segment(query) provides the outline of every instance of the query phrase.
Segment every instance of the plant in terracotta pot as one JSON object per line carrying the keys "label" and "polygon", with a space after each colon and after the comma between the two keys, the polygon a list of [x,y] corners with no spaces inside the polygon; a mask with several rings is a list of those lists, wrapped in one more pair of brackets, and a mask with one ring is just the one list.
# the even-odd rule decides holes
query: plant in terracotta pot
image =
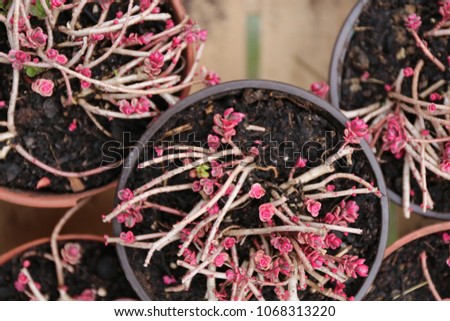
{"label": "plant in terracotta pot", "polygon": [[442,300],[450,300],[450,284],[448,281],[450,278],[450,222],[425,227],[401,238],[389,247],[386,252],[385,257],[379,272],[374,282],[365,299],[370,300],[413,300],[417,301]]}
{"label": "plant in terracotta pot", "polygon": [[136,299],[136,295],[127,281],[115,252],[112,248],[105,247],[101,237],[90,235],[68,235],[60,236],[59,234],[64,225],[88,200],[84,200],[65,214],[58,223],[53,232],[51,238],[40,239],[26,244],[0,256],[0,300],[87,300],[91,301],[96,300]]}
{"label": "plant in terracotta pot", "polygon": [[345,127],[345,118],[323,101],[297,88],[279,83],[260,81],[242,81],[220,85],[192,95],[167,112],[151,126],[131,154],[119,183],[117,208],[103,218],[105,222],[115,221],[116,237],[106,237],[107,243],[116,243],[128,278],[142,299],[173,300],[272,300],[327,299],[344,300],[362,297],[376,273],[386,240],[387,203],[383,182],[375,160],[365,144],[358,144],[368,130],[361,122],[348,122]]}
{"label": "plant in terracotta pot", "polygon": [[[102,149],[106,142],[117,141],[121,143],[118,154],[125,154],[127,149],[126,133],[132,133],[128,140],[138,138],[152,119],[179,100],[180,95],[186,95],[191,85],[197,83],[214,84],[220,80],[215,74],[204,69],[198,72],[199,62],[208,33],[186,16],[179,1],[75,1],[21,1],[9,0],[0,2],[0,73],[5,80],[0,96],[0,168],[0,186],[28,191],[40,191],[58,193],[76,193],[104,186],[116,178],[121,160],[112,163]],[[7,197],[9,193],[1,192],[0,197]],[[8,200],[17,201],[11,195]]]}
{"label": "plant in terracotta pot", "polygon": [[411,210],[440,219],[450,219],[450,208],[448,200],[450,193],[450,109],[448,89],[448,54],[449,32],[447,22],[450,17],[450,1],[366,1],[359,2],[349,17],[337,41],[330,71],[331,101],[335,106],[339,106],[347,117],[363,119],[369,126],[369,143],[376,153],[381,164],[393,200],[402,204],[404,215],[409,218]]}

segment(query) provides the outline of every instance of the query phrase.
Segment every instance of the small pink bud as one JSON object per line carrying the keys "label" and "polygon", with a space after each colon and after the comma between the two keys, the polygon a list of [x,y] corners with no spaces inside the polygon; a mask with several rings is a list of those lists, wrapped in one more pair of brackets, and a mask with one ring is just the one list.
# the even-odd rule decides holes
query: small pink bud
{"label": "small pink bud", "polygon": [[36,187],[37,190],[50,186],[51,182],[49,178],[45,177],[44,177],[40,179],[37,184]]}
{"label": "small pink bud", "polygon": [[131,200],[134,196],[134,193],[128,188],[127,188],[120,190],[118,193],[118,198],[122,201],[127,201]]}
{"label": "small pink bud", "polygon": [[403,73],[406,78],[410,77],[414,75],[414,71],[413,68],[409,67],[406,67],[403,71]]}
{"label": "small pink bud", "polygon": [[435,104],[433,103],[432,103],[428,105],[428,110],[429,112],[434,113],[436,110],[437,109]]}
{"label": "small pink bud", "polygon": [[74,265],[78,264],[80,261],[82,256],[81,247],[79,243],[74,243],[68,242],[70,243],[66,243],[61,251],[61,255],[64,261],[69,264]]}
{"label": "small pink bud", "polygon": [[321,203],[312,199],[307,199],[305,202],[307,210],[313,217],[317,217],[319,214],[321,207]]}
{"label": "small pink bud", "polygon": [[421,17],[416,15],[415,12],[414,14],[410,14],[405,20],[405,25],[406,27],[416,31],[417,30],[418,30],[422,23],[421,21]]}
{"label": "small pink bud", "polygon": [[116,18],[118,18],[118,19],[122,18],[122,17],[124,13],[122,11],[118,11],[117,13],[116,11]]}
{"label": "small pink bud", "polygon": [[121,232],[119,236],[120,236],[120,239],[124,241],[125,244],[131,244],[135,242],[135,237],[132,231],[127,231],[129,232]]}
{"label": "small pink bud", "polygon": [[392,90],[392,86],[388,84],[384,84],[386,85],[384,87],[385,91],[390,92]]}
{"label": "small pink bud", "polygon": [[237,240],[233,237],[226,237],[223,242],[224,243],[222,243],[225,248],[226,249],[228,250],[229,249],[235,245],[236,241]]}
{"label": "small pink bud", "polygon": [[163,277],[163,281],[164,285],[168,285],[175,284],[177,283],[175,277],[171,275],[170,276],[168,275],[164,275]]}
{"label": "small pink bud", "polygon": [[255,253],[254,260],[257,268],[263,271],[266,271],[270,269],[272,264],[272,259],[270,256],[266,255],[264,251],[263,250],[259,250]]}
{"label": "small pink bud", "polygon": [[450,257],[448,257],[446,261],[447,266],[449,266],[450,268]]}
{"label": "small pink bud", "polygon": [[310,88],[312,93],[319,97],[323,99],[325,99],[326,96],[329,90],[329,88],[328,84],[323,81],[319,82],[315,82],[311,84]]}
{"label": "small pink bud", "polygon": [[450,244],[450,234],[448,233],[443,233],[443,242],[446,244]]}
{"label": "small pink bud", "polygon": [[222,251],[214,260],[214,265],[217,267],[222,267],[226,261],[227,261],[229,257],[227,253],[223,252]]}
{"label": "small pink bud", "polygon": [[73,119],[73,120],[69,126],[69,131],[72,132],[76,130],[77,128],[77,123],[76,119]]}
{"label": "small pink bud", "polygon": [[264,188],[258,183],[256,183],[251,186],[251,191],[250,189],[249,196],[250,198],[259,199],[263,197],[266,193]]}
{"label": "small pink bud", "polygon": [[39,94],[44,97],[49,97],[53,95],[54,84],[52,80],[45,79],[41,78],[36,80],[32,83],[31,89],[35,92]]}
{"label": "small pink bud", "polygon": [[48,50],[47,50],[46,54],[49,59],[53,60],[57,57],[59,53],[58,50],[54,49],[50,49]]}
{"label": "small pink bud", "polygon": [[370,73],[367,71],[365,71],[361,76],[361,78],[362,80],[366,80],[370,78]]}
{"label": "small pink bud", "polygon": [[300,157],[299,157],[296,162],[295,167],[298,168],[303,168],[307,166],[307,159]]}
{"label": "small pink bud", "polygon": [[168,29],[172,29],[175,25],[173,20],[172,19],[168,19],[167,21],[166,19],[166,30]]}
{"label": "small pink bud", "polygon": [[6,105],[5,101],[1,100],[0,103],[0,109],[6,107]]}
{"label": "small pink bud", "polygon": [[68,58],[65,55],[61,54],[62,55],[57,55],[56,59],[55,60],[58,64],[63,65],[67,63],[68,62]]}
{"label": "small pink bud", "polygon": [[424,129],[421,131],[421,135],[426,137],[427,136],[430,134],[429,130]]}
{"label": "small pink bud", "polygon": [[326,190],[330,192],[333,192],[335,190],[336,186],[332,184],[328,184],[326,187]]}
{"label": "small pink bud", "polygon": [[29,268],[29,267],[31,264],[29,260],[25,260],[23,263],[23,267],[25,268]]}
{"label": "small pink bud", "polygon": [[440,94],[438,93],[431,93],[429,97],[431,101],[434,101],[432,102],[439,100],[443,99],[442,98]]}

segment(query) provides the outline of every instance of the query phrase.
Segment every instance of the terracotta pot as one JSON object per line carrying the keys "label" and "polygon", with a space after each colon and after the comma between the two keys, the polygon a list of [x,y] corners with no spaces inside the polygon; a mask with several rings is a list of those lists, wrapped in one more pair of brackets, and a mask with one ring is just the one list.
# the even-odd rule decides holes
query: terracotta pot
{"label": "terracotta pot", "polygon": [[[78,193],[57,193],[21,190],[10,188],[0,186],[0,200],[24,206],[43,208],[63,208],[75,206],[79,200],[96,195],[113,188],[117,186],[117,181],[113,181],[107,185]],[[169,0],[168,4],[174,8],[174,19],[176,23],[181,22],[186,15],[186,12],[181,0]],[[194,49],[192,45],[189,45],[185,50],[183,54],[185,65],[183,69],[183,76],[187,75],[194,62]],[[189,95],[191,87],[186,87],[179,92],[180,98],[184,98]]]}
{"label": "terracotta pot", "polygon": [[[42,238],[32,241],[26,243],[11,250],[0,256],[0,266],[11,260],[13,258],[21,254],[31,248],[37,246],[50,242],[50,238]],[[92,241],[104,243],[104,239],[101,236],[82,234],[70,234],[66,235],[62,235],[58,237],[58,241],[77,240]]]}
{"label": "terracotta pot", "polygon": [[[127,180],[136,166],[143,148],[171,117],[189,107],[209,98],[224,97],[229,93],[238,91],[246,88],[270,90],[276,91],[296,96],[309,103],[310,103],[333,117],[336,121],[344,126],[347,120],[340,111],[330,105],[312,94],[293,86],[277,82],[260,80],[243,80],[225,83],[202,90],[193,94],[177,104],[166,112],[155,122],[151,125],[127,158],[117,187],[115,204],[118,205],[117,192],[126,187]],[[376,179],[376,184],[379,188],[382,194],[380,201],[381,214],[379,212],[381,225],[380,228],[380,236],[376,256],[372,265],[368,276],[355,296],[355,300],[361,300],[369,288],[373,281],[381,264],[387,240],[388,230],[388,202],[386,189],[383,177],[381,171],[375,157],[366,142],[362,142],[361,147],[370,164]],[[122,266],[128,279],[135,291],[142,300],[150,300],[149,296],[139,282],[131,266],[123,246],[117,244],[117,249]],[[122,230],[121,224],[114,220],[113,227],[115,235],[119,235]]]}
{"label": "terracotta pot", "polygon": [[[372,0],[359,0],[354,7],[346,19],[340,31],[334,47],[329,71],[330,99],[332,105],[337,108],[340,108],[340,97],[343,66],[344,60],[347,53],[349,44],[354,33],[353,26],[358,22],[359,16],[364,8]],[[416,204],[411,204],[410,206],[415,213],[431,218],[443,220],[450,220],[450,213],[433,211],[428,209],[425,213],[420,206]],[[402,205],[402,197],[392,190],[388,188],[388,198],[400,206]]]}

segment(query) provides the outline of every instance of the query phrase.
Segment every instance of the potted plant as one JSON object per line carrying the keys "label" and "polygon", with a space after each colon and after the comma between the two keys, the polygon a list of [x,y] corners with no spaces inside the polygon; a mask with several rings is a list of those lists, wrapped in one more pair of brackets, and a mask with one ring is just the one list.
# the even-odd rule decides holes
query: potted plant
{"label": "potted plant", "polygon": [[447,46],[449,30],[446,23],[450,17],[450,1],[414,1],[406,3],[398,1],[373,1],[366,0],[358,2],[345,24],[336,43],[330,70],[330,93],[332,104],[342,109],[346,117],[363,119],[369,126],[369,143],[377,154],[385,175],[390,197],[396,202],[402,205],[405,216],[409,218],[411,210],[437,219],[450,219],[450,209],[448,199],[450,191],[450,110],[447,84],[448,54]]}
{"label": "potted plant", "polygon": [[44,301],[51,300],[103,300],[136,299],[136,295],[130,286],[121,268],[116,254],[113,248],[105,246],[101,236],[79,234],[75,235],[58,235],[68,219],[74,215],[89,199],[82,201],[64,215],[55,227],[51,237],[37,240],[27,243],[0,256],[0,300],[40,300]]}
{"label": "potted plant", "polygon": [[[67,1],[63,0],[28,1],[0,0],[0,33],[1,37],[0,72],[5,81],[0,97],[0,183],[1,187],[0,198],[31,206],[70,206],[86,195],[86,191],[99,192],[98,188],[110,184],[118,175],[122,158],[113,156],[126,154],[131,141],[139,137],[151,120],[188,93],[191,84],[202,82],[209,84],[219,80],[215,74],[204,70],[197,72],[207,33],[186,16],[179,0],[163,1]],[[46,199],[38,202],[37,190],[45,194]],[[110,155],[111,143],[115,142],[115,154]],[[16,189],[26,193],[15,193]]]}
{"label": "potted plant", "polygon": [[376,274],[386,242],[388,212],[383,180],[377,164],[367,145],[358,143],[366,133],[366,128],[355,122],[347,122],[342,114],[318,98],[295,87],[269,81],[237,81],[216,86],[190,96],[168,111],[149,128],[128,158],[119,183],[116,209],[103,217],[105,222],[114,221],[116,236],[106,238],[107,243],[117,243],[120,259],[129,280],[141,299],[166,300],[242,300],[353,299],[361,299]]}
{"label": "potted plant", "polygon": [[413,300],[417,301],[440,300],[450,300],[450,285],[448,281],[450,277],[450,222],[425,227],[405,236],[398,240],[387,249],[381,268],[374,282],[365,299],[370,300]]}

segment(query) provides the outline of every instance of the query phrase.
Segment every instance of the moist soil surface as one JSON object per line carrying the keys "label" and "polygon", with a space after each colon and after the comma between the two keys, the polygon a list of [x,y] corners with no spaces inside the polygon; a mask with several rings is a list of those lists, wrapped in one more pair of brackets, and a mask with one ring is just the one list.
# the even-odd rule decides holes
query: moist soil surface
{"label": "moist soil surface", "polygon": [[444,244],[442,237],[442,233],[437,233],[419,239],[407,244],[393,253],[383,261],[382,265],[372,287],[365,298],[365,300],[394,300],[417,301],[426,301],[435,300],[426,282],[422,269],[420,257],[420,253],[425,251],[427,255],[427,264],[430,275],[437,290],[442,298],[450,298],[450,267],[445,263],[450,254],[450,250],[449,245]]}
{"label": "moist soil surface", "polygon": [[[56,69],[48,70],[34,78],[54,79],[55,89],[52,97],[43,97],[31,90],[31,85],[34,79],[27,76],[24,69],[20,73],[19,97],[16,105],[15,122],[18,135],[11,143],[21,145],[33,156],[45,164],[61,170],[72,172],[82,172],[119,161],[128,153],[128,149],[140,136],[145,130],[151,119],[137,120],[110,120],[102,116],[95,116],[99,123],[113,135],[112,139],[103,134],[80,105],[63,106],[61,97],[67,97],[67,91],[60,73]],[[0,186],[25,190],[35,190],[40,178],[47,177],[52,181],[48,187],[39,190],[45,192],[70,193],[75,191],[67,178],[55,176],[30,163],[12,149],[5,159],[0,161]],[[98,79],[111,74],[118,68],[130,60],[127,56],[112,55],[103,63],[92,69],[92,77]],[[120,172],[120,167],[90,177],[80,178],[86,190],[103,186],[117,178]],[[0,76],[3,80],[0,92],[0,101],[9,102],[12,79],[12,66],[7,64],[0,64]],[[129,33],[136,32],[142,34],[146,32],[158,33],[165,28],[165,24],[160,22],[148,22],[129,28]],[[101,12],[94,13],[93,4],[87,4],[81,15],[81,24],[86,27],[96,22]],[[8,54],[10,47],[7,39],[5,26],[0,24],[0,51]],[[120,4],[112,3],[108,19],[113,19],[118,11],[127,12],[128,1],[124,1]],[[65,25],[72,18],[69,13],[59,14],[57,25]],[[160,110],[165,110],[168,106],[161,98],[154,96],[153,100]],[[95,106],[103,106],[106,101],[97,101],[92,93],[86,100]],[[98,51],[93,57],[99,57],[104,47],[109,47],[111,42],[109,40],[97,45]],[[66,41],[66,36],[58,31],[54,31],[55,43]],[[59,52],[70,59],[74,54],[71,49],[59,48]],[[72,79],[70,84],[75,94],[80,89],[79,80]],[[33,27],[41,26],[43,30],[46,30],[42,22],[32,16],[31,21]],[[7,121],[7,108],[0,108],[0,121]],[[77,128],[72,133],[68,128],[74,119],[77,123]],[[164,3],[161,11],[173,13],[173,9]],[[4,143],[0,142],[0,149],[4,147]],[[4,131],[5,127],[0,127],[0,131]],[[176,69],[180,70],[182,62]]]}
{"label": "moist soil surface", "polygon": [[[83,241],[71,240],[71,241],[58,242],[59,250],[68,242],[80,244],[82,249],[82,257],[80,263],[74,267],[75,271],[72,275],[64,269],[65,281],[68,289],[68,293],[71,297],[75,297],[81,294],[85,289],[97,289],[102,288],[106,290],[106,296],[97,295],[95,300],[137,299],[137,297],[127,280],[122,270],[114,246],[108,246],[106,248],[102,242],[90,241]],[[57,300],[59,296],[55,266],[53,262],[43,257],[44,254],[51,254],[51,250],[49,242],[29,249],[20,255],[15,257],[0,267],[0,300],[14,300],[18,301],[29,300],[28,296],[18,291],[13,287],[25,259],[30,261],[29,271],[35,282],[38,282],[42,287],[41,292],[45,295],[49,295],[49,300]]]}
{"label": "moist soil surface", "polygon": [[[421,58],[425,63],[420,76],[418,89],[419,93],[441,79],[449,80],[449,70],[443,73],[423,55],[422,51],[416,47],[414,39],[404,26],[404,18],[414,12],[422,17],[422,25],[418,32],[421,37],[424,32],[432,29],[441,18],[438,9],[439,1],[417,0],[378,0],[369,2],[363,9],[359,18],[354,27],[356,28],[349,44],[342,68],[342,82],[340,90],[340,108],[347,110],[357,109],[378,102],[383,102],[388,96],[383,84],[393,85],[401,69],[408,67],[414,68]],[[381,156],[381,164],[388,188],[400,195],[402,194],[402,181],[403,159],[398,160],[390,152],[386,151]],[[450,192],[450,182],[427,171],[427,182],[430,193],[435,203],[434,210],[440,212],[450,212],[450,203],[448,199]],[[447,66],[447,58],[450,47],[449,37],[426,37],[431,52],[442,62]],[[422,193],[416,181],[412,179],[411,184],[414,194],[410,200],[419,206],[422,202]],[[402,93],[411,98],[412,77],[403,79]],[[373,81],[361,81],[361,77],[367,71]],[[445,85],[438,90],[442,95],[447,92],[448,87]],[[429,123],[427,129],[434,131]],[[443,99],[436,102],[443,103]],[[381,151],[381,144],[377,147]]]}
{"label": "moist soil surface", "polygon": [[[271,184],[278,184],[287,180],[290,171],[299,155],[309,159],[308,166],[315,167],[322,163],[324,159],[336,151],[343,142],[342,132],[345,128],[329,115],[309,102],[280,92],[264,90],[245,89],[219,95],[198,103],[185,109],[171,118],[148,143],[149,148],[141,154],[141,160],[154,158],[155,152],[151,146],[160,146],[161,141],[194,145],[207,147],[207,136],[212,133],[213,116],[218,113],[223,115],[224,110],[232,106],[235,111],[247,114],[244,119],[236,128],[237,134],[232,140],[239,146],[246,146],[248,151],[253,145],[259,148],[259,167],[276,167],[278,176],[271,170],[254,170],[243,187],[248,191],[251,184],[258,182],[267,190]],[[205,296],[206,281],[204,276],[198,275],[194,278],[189,292],[166,293],[162,279],[164,275],[173,275],[178,282],[185,273],[185,269],[176,266],[178,243],[174,242],[160,252],[156,252],[148,268],[142,267],[147,250],[126,248],[127,258],[138,280],[150,298],[154,300],[203,300]],[[381,207],[379,198],[372,194],[353,197],[360,207],[360,217],[353,226],[365,230],[361,236],[336,234],[343,238],[344,244],[353,246],[350,253],[366,258],[369,267],[374,262],[381,231]],[[233,210],[220,228],[235,224],[246,228],[263,226],[258,217],[258,205],[271,201],[267,194],[262,199],[250,201],[238,210]],[[143,211],[144,220],[132,229],[135,235],[139,235],[169,229],[180,217],[149,209]],[[161,194],[150,201],[188,212],[199,200],[199,194],[190,190],[174,193]],[[370,182],[374,182],[374,175],[363,152],[358,150],[354,155],[353,164],[337,163],[337,172],[351,172]],[[147,168],[132,172],[126,184],[131,190],[140,186],[174,167],[172,165],[163,169]],[[346,292],[349,296],[356,294],[365,279],[359,278],[348,282]],[[319,218],[340,202],[340,199],[323,200]],[[299,293],[301,300],[326,300],[324,296],[307,291]],[[185,173],[169,180],[168,185],[194,181]],[[250,240],[238,247],[241,262],[248,257]],[[272,288],[264,288],[263,293],[266,299],[277,300]],[[336,181],[336,190],[351,188],[353,184],[341,181]],[[165,133],[178,128],[186,128],[186,124],[191,128],[171,137]],[[249,124],[266,128],[265,133],[245,129]],[[301,200],[303,195],[293,194],[291,201],[298,204]],[[307,168],[297,169],[296,175],[306,172]],[[253,142],[261,140],[259,145]]]}

